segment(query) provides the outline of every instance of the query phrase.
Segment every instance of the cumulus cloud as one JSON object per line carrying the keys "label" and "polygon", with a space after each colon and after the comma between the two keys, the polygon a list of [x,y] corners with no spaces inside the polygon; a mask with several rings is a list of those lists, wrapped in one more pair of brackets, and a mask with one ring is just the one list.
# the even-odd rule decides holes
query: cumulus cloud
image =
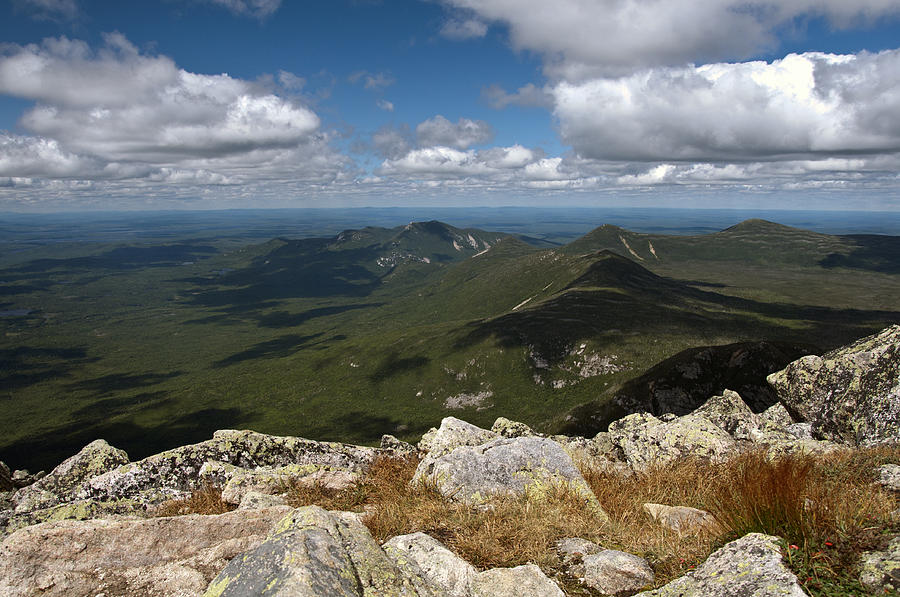
{"label": "cumulus cloud", "polygon": [[793,156],[821,157],[829,155],[894,152],[900,149],[900,49],[877,54],[839,55],[812,53],[793,55],[773,62],[719,63],[693,67],[647,69],[625,77],[594,79],[577,83],[561,82],[552,88],[562,137],[581,156],[600,160],[681,161],[778,160]]}
{"label": "cumulus cloud", "polygon": [[514,47],[541,52],[546,58],[546,70],[551,76],[575,80],[591,76],[619,75],[643,67],[712,62],[748,58],[759,51],[777,47],[775,32],[802,17],[824,17],[837,27],[851,26],[886,16],[894,17],[900,7],[900,0],[787,0],[780,2],[749,0],[563,0],[442,0],[446,5],[467,11],[482,20],[508,25]]}
{"label": "cumulus cloud", "polygon": [[[20,124],[30,135],[0,134],[0,176],[12,179],[106,181],[141,180],[148,184],[221,185],[295,181],[322,183],[339,180],[354,169],[351,161],[331,148],[331,135],[320,130],[319,117],[306,106],[272,92],[267,86],[227,76],[198,74],[180,69],[167,57],[142,54],[120,34],[110,34],[103,48],[94,51],[84,42],[61,38],[27,46],[7,45],[0,52],[0,92],[37,102],[21,116]],[[299,88],[301,78],[283,71],[278,77],[284,87]]]}
{"label": "cumulus cloud", "polygon": [[250,16],[259,19],[263,19],[271,15],[279,9],[281,4],[281,0],[204,0],[207,2],[225,7],[234,14]]}
{"label": "cumulus cloud", "polygon": [[394,105],[392,102],[382,99],[378,99],[376,102],[376,106],[381,109],[385,111],[392,112],[394,111]]}
{"label": "cumulus cloud", "polygon": [[461,118],[454,124],[440,114],[419,124],[416,128],[416,135],[420,146],[445,146],[460,149],[465,149],[473,145],[477,145],[486,143],[493,139],[494,133],[492,128],[486,121]]}
{"label": "cumulus cloud", "polygon": [[372,136],[372,143],[376,154],[383,158],[391,159],[395,159],[407,153],[413,145],[413,136],[408,125],[400,125],[398,126],[386,125],[378,129]]}
{"label": "cumulus cloud", "polygon": [[450,39],[459,40],[484,37],[488,29],[488,25],[479,19],[451,19],[444,23],[441,29],[441,35]]}

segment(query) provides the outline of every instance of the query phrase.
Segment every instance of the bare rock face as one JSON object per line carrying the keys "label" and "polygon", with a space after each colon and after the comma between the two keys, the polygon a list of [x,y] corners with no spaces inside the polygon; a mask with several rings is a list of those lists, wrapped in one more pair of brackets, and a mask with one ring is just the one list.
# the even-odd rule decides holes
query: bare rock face
{"label": "bare rock face", "polygon": [[702,416],[693,414],[675,418],[665,423],[647,412],[630,415],[611,424],[609,440],[619,449],[632,469],[642,471],[653,465],[671,462],[687,456],[699,457],[715,462],[720,462],[737,452],[736,442],[728,433]]}
{"label": "bare rock face", "polygon": [[483,429],[454,417],[446,417],[442,421],[439,429],[433,428],[423,436],[419,444],[419,449],[428,453],[428,457],[437,458],[451,452],[455,449],[462,446],[475,446],[483,444],[501,436],[497,433]]}
{"label": "bare rock face", "polygon": [[79,453],[67,459],[47,475],[33,484],[18,490],[13,499],[16,505],[16,513],[21,514],[44,508],[52,507],[62,502],[73,501],[75,493],[83,483],[93,477],[100,475],[129,462],[127,454],[123,451],[110,446],[105,440],[98,439],[85,446]]}
{"label": "bare rock face", "polygon": [[768,381],[777,393],[779,399],[795,419],[811,422],[814,437],[854,445],[866,445],[886,441],[900,441],[900,326],[894,325],[878,333],[819,357],[807,356],[793,362],[784,369],[767,377]]}
{"label": "bare rock face", "polygon": [[400,569],[405,570],[410,577],[422,577],[434,586],[440,594],[449,597],[471,597],[472,586],[477,573],[474,567],[451,551],[439,541],[424,533],[415,533],[395,537],[384,543],[383,548],[386,553]]}
{"label": "bare rock face", "polygon": [[643,508],[653,519],[662,525],[675,531],[680,534],[689,534],[717,526],[715,519],[712,515],[705,511],[685,506],[674,506],[650,503],[644,503]]}
{"label": "bare rock face", "polygon": [[419,464],[412,483],[428,479],[435,482],[439,491],[450,499],[477,504],[496,494],[525,494],[529,492],[540,492],[550,484],[563,482],[585,496],[586,503],[602,512],[596,499],[570,457],[558,443],[546,438],[530,437],[496,439],[480,446],[464,446],[436,459],[425,459]]}
{"label": "bare rock face", "polygon": [[485,571],[477,575],[473,584],[472,597],[521,597],[525,596],[534,597],[564,597],[562,590],[551,580],[534,563],[513,568],[497,568]]}
{"label": "bare rock face", "polygon": [[892,491],[900,492],[900,465],[894,464],[887,464],[878,468],[878,483],[885,488]]}
{"label": "bare rock face", "polygon": [[584,580],[586,585],[598,590],[605,595],[614,595],[638,590],[654,582],[655,576],[647,561],[635,555],[615,550],[604,550],[598,553],[584,556],[583,563],[585,571]]}
{"label": "bare rock face", "polygon": [[288,512],[288,507],[263,510],[243,510],[215,516],[194,515],[168,518],[72,521],[52,522],[27,527],[8,536],[0,546],[0,594],[6,597],[95,595],[103,593],[110,595],[185,597],[200,594],[215,575],[234,556],[261,543],[274,525]]}
{"label": "bare rock face", "polygon": [[896,537],[890,543],[887,548],[883,551],[865,553],[862,557],[860,567],[861,571],[860,582],[874,594],[892,594],[896,591],[900,591],[900,537]]}
{"label": "bare rock face", "polygon": [[784,565],[777,538],[757,533],[752,533],[727,544],[709,556],[707,560],[695,570],[655,590],[639,593],[640,596],[657,597],[807,597],[794,574]]}
{"label": "bare rock face", "polygon": [[208,586],[205,597],[222,597],[256,595],[303,597],[317,597],[321,596],[346,597],[378,596],[438,597],[439,593],[423,580],[410,578],[385,553],[354,514],[326,511],[316,506],[309,506],[295,510],[279,522],[271,535],[255,548],[232,560]]}
{"label": "bare rock face", "polygon": [[78,497],[108,500],[127,498],[150,504],[181,496],[201,485],[200,469],[210,460],[247,469],[263,467],[281,467],[292,465],[313,469],[360,471],[372,461],[377,453],[376,449],[331,442],[320,442],[294,437],[273,436],[249,431],[222,430],[216,432],[211,440],[170,450],[123,466],[89,480],[78,493]]}
{"label": "bare rock face", "polygon": [[727,389],[720,395],[713,396],[691,414],[702,416],[725,431],[736,439],[749,439],[752,430],[759,426],[757,418],[738,393]]}

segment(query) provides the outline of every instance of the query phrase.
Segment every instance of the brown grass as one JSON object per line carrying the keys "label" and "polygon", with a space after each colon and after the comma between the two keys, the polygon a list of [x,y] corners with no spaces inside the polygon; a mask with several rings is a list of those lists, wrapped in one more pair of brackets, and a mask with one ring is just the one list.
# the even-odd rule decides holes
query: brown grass
{"label": "brown grass", "polygon": [[167,501],[158,506],[154,514],[159,517],[177,516],[191,514],[216,515],[236,510],[236,506],[223,501],[221,488],[213,485],[207,484],[191,493],[188,498]]}

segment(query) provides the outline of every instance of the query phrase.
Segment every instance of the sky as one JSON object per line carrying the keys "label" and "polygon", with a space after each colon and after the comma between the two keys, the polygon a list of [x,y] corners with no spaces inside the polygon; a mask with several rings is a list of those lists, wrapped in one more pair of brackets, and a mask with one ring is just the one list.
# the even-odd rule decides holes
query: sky
{"label": "sky", "polygon": [[130,2],[78,0],[0,0],[0,211],[41,211],[436,205],[553,205],[900,210],[900,0],[144,0]]}

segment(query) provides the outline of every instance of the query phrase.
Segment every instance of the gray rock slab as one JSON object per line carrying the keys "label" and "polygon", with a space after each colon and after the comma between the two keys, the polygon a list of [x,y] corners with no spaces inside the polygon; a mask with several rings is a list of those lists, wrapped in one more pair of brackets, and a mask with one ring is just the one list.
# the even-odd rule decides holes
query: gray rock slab
{"label": "gray rock slab", "polygon": [[900,326],[894,325],[878,333],[821,356],[806,356],[790,364],[786,368],[767,377],[768,382],[776,391],[779,399],[797,421],[812,423],[812,434],[817,438],[855,445],[866,445],[887,441],[900,442]]}
{"label": "gray rock slab", "polygon": [[727,544],[709,556],[707,560],[695,570],[657,589],[638,594],[649,597],[806,597],[794,574],[784,565],[777,537],[752,533]]}
{"label": "gray rock slab", "polygon": [[474,580],[477,572],[474,567],[451,551],[439,541],[424,533],[413,533],[392,538],[382,545],[385,552],[399,568],[408,572],[409,576],[420,576],[425,578],[443,595],[450,597],[470,597]]}
{"label": "gray rock slab", "polygon": [[412,581],[384,552],[353,513],[329,512],[317,506],[309,506],[295,510],[279,522],[271,535],[255,548],[234,558],[207,587],[205,597],[231,597],[253,595],[312,597],[415,596],[430,597],[438,595],[425,583]]}
{"label": "gray rock slab", "polygon": [[497,433],[483,429],[454,417],[444,417],[438,430],[433,428],[424,435],[418,445],[420,451],[427,452],[429,457],[436,458],[448,454],[458,447],[467,446],[475,446],[483,444],[500,437]]}
{"label": "gray rock slab", "polygon": [[563,591],[534,564],[528,564],[512,568],[497,568],[485,571],[477,575],[473,584],[472,597],[564,597]]}
{"label": "gray rock slab", "polygon": [[692,414],[702,416],[714,424],[718,426],[737,439],[748,439],[750,430],[758,426],[757,417],[737,392],[727,389],[720,395],[716,395],[707,400],[703,405],[694,410]]}
{"label": "gray rock slab", "polygon": [[140,595],[195,596],[203,592],[210,580],[236,555],[262,542],[273,527],[290,509],[284,508],[232,512],[216,516],[193,515],[168,518],[48,522],[24,528],[5,538],[0,546],[0,596],[13,597],[38,595],[68,597],[79,595]]}
{"label": "gray rock slab", "polygon": [[129,498],[148,503],[157,503],[168,499],[179,492],[190,491],[199,487],[202,483],[199,472],[206,462],[215,461],[247,469],[263,467],[282,467],[290,465],[318,469],[359,471],[367,467],[378,453],[377,449],[332,442],[321,442],[294,437],[273,436],[249,431],[222,430],[216,432],[211,440],[170,450],[117,468],[109,472],[91,479],[81,487],[77,497],[107,500]]}
{"label": "gray rock slab", "polygon": [[861,559],[860,568],[860,582],[874,594],[896,594],[900,589],[900,537],[895,537],[884,551],[870,552],[864,554]]}
{"label": "gray rock slab", "polygon": [[99,439],[90,443],[75,455],[67,459],[55,468],[50,473],[34,483],[17,491],[13,499],[16,504],[16,513],[21,514],[76,499],[74,495],[84,482],[129,462],[126,452],[111,446],[104,440]]}
{"label": "gray rock slab", "polygon": [[878,476],[878,483],[885,488],[892,491],[900,492],[900,465],[894,464],[887,464],[882,466],[877,470]]}
{"label": "gray rock slab", "polygon": [[522,495],[529,491],[540,492],[552,483],[566,483],[585,497],[586,502],[602,512],[596,499],[570,457],[558,443],[547,438],[531,437],[497,439],[479,446],[464,446],[436,459],[424,459],[418,467],[412,483],[428,480],[433,481],[441,493],[448,498],[469,503],[480,503],[497,494]]}
{"label": "gray rock slab", "polygon": [[615,550],[605,550],[598,553],[585,555],[583,559],[584,573],[584,581],[586,585],[595,589],[606,595],[615,595],[621,593],[636,591],[653,583],[655,576],[652,569],[646,560],[635,555]]}
{"label": "gray rock slab", "polygon": [[681,534],[692,534],[717,527],[716,519],[706,511],[686,506],[674,506],[651,503],[645,503],[642,508],[658,523]]}

